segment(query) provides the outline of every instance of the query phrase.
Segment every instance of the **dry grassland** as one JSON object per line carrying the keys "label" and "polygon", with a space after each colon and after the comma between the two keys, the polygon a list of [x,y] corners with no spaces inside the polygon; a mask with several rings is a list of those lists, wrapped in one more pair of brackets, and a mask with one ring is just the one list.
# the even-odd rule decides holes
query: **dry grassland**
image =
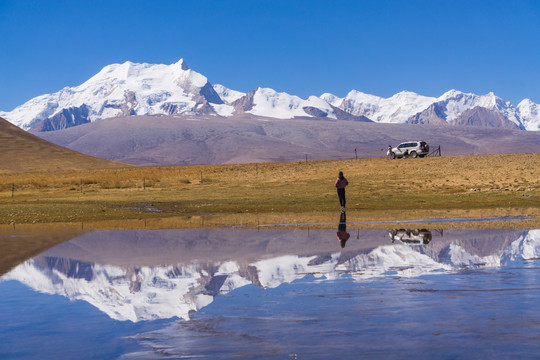
{"label": "dry grassland", "polygon": [[[350,221],[410,220],[437,217],[470,216],[536,215],[540,207],[540,154],[511,154],[507,155],[486,155],[389,160],[385,159],[370,159],[227,165],[162,167],[132,167],[119,169],[25,173],[7,173],[0,176],[0,223],[7,224],[166,218],[171,217],[216,217],[242,223],[259,223],[268,217],[279,223],[314,219],[323,214],[337,213],[339,206],[333,184],[338,171],[343,170],[350,183],[347,189],[347,208]],[[529,224],[538,223],[537,217]]]}

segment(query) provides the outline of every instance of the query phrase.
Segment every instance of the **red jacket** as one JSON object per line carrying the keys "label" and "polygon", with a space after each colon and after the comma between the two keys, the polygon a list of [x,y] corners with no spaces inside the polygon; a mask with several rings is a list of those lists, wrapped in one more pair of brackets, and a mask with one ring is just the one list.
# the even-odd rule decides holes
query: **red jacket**
{"label": "red jacket", "polygon": [[337,180],[336,178],[335,187],[339,189],[344,189],[348,184],[348,182],[346,178],[343,178],[342,181],[338,176]]}

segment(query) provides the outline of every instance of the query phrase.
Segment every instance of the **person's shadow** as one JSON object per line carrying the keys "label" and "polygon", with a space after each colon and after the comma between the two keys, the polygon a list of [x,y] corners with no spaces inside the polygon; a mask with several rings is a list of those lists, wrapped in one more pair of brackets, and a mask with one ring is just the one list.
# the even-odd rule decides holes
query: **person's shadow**
{"label": "person's shadow", "polygon": [[337,238],[340,243],[341,247],[344,248],[346,243],[350,236],[350,235],[346,230],[346,213],[341,211],[339,223],[338,225]]}

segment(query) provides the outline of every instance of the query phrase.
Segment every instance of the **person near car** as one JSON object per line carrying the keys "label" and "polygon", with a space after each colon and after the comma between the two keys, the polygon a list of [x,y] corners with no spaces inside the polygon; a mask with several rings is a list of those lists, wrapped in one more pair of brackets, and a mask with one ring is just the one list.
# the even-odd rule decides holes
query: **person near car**
{"label": "person near car", "polygon": [[345,188],[348,184],[348,181],[344,176],[342,171],[340,171],[338,177],[335,182],[335,187],[337,188],[337,192],[342,212],[343,211],[345,210],[346,201],[345,192]]}

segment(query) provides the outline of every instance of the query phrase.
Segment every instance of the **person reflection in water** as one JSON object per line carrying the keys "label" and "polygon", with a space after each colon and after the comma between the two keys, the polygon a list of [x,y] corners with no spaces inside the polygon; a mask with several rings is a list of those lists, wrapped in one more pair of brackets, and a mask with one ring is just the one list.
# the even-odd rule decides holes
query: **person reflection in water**
{"label": "person reflection in water", "polygon": [[345,212],[341,212],[340,218],[338,226],[337,236],[337,240],[339,241],[342,248],[344,248],[346,243],[350,236],[350,235],[346,230],[346,214]]}

